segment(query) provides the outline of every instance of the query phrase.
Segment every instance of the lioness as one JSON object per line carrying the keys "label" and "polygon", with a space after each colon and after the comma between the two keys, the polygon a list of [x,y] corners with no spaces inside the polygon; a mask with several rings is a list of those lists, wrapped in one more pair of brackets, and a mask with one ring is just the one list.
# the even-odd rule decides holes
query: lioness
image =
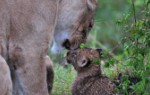
{"label": "lioness", "polygon": [[[5,60],[9,65],[11,72],[11,76],[13,83],[13,95],[48,95],[47,84],[46,79],[47,81],[46,72],[46,65],[45,56],[47,56],[48,48],[49,44],[51,43],[54,32],[56,25],[56,32],[54,36],[54,46],[53,51],[58,51],[64,47],[68,47],[71,49],[77,48],[82,41],[79,41],[75,43],[70,44],[72,38],[70,37],[76,34],[84,34],[82,30],[83,30],[89,26],[92,18],[91,13],[93,13],[96,5],[95,0],[0,0],[0,53]],[[4,86],[0,84],[1,88]],[[69,46],[68,44],[69,41]],[[10,94],[5,94],[8,95]]]}

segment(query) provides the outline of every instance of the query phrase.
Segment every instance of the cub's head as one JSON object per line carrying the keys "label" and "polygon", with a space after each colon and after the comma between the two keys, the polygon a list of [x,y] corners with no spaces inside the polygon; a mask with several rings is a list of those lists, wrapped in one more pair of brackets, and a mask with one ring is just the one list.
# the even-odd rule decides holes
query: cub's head
{"label": "cub's head", "polygon": [[101,49],[91,49],[86,48],[82,49],[72,50],[67,53],[67,58],[66,58],[68,63],[72,64],[77,72],[79,73],[82,72],[86,72],[90,71],[91,73],[91,71],[96,72],[100,71],[100,61],[101,53]]}
{"label": "cub's head", "polygon": [[81,43],[85,43],[88,33],[92,27],[93,25],[93,17],[95,12],[97,1],[98,0],[60,0],[59,8],[58,13],[57,23],[56,26],[55,31],[52,48],[51,49],[52,52],[56,53],[61,51],[65,48],[71,50],[77,49]]}

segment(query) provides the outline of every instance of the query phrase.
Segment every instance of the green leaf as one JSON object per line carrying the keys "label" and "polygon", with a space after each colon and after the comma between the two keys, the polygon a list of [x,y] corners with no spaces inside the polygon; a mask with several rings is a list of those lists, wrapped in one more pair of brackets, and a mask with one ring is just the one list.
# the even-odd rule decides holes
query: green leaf
{"label": "green leaf", "polygon": [[92,63],[100,65],[100,59],[98,58],[92,58],[90,59]]}
{"label": "green leaf", "polygon": [[83,48],[85,48],[85,44],[83,43],[81,43],[80,46],[81,50]]}

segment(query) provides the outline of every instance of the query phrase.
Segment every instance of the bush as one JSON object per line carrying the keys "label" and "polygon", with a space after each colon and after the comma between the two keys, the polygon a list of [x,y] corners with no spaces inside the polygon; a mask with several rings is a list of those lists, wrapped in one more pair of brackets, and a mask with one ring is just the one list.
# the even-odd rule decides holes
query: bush
{"label": "bush", "polygon": [[[143,3],[140,5],[145,7],[144,8],[136,17],[136,10],[135,12],[136,7],[134,2],[131,2],[131,8],[127,14],[121,19],[117,21],[118,25],[124,26],[123,27],[123,36],[124,36],[121,41],[121,45],[123,46],[123,50],[122,54],[118,55],[119,60],[115,61],[114,62],[114,58],[111,58],[106,62],[105,67],[115,66],[111,63],[117,62],[115,65],[117,66],[116,73],[119,75],[113,79],[116,83],[118,87],[117,90],[118,92],[124,95],[134,95],[132,94],[139,95],[148,95],[150,86],[150,18],[150,14],[148,6],[149,5],[149,1],[147,1],[147,4]],[[139,5],[140,4],[136,5],[139,6]],[[138,1],[140,0],[135,0]]]}

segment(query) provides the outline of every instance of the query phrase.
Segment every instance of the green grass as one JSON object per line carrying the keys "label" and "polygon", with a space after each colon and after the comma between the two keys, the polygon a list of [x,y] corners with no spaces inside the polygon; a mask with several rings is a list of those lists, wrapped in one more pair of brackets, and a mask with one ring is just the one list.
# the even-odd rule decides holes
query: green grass
{"label": "green grass", "polygon": [[73,67],[70,65],[69,64],[67,68],[64,68],[64,67],[57,65],[59,64],[54,64],[54,69],[55,75],[54,82],[53,86],[52,95],[71,95],[71,87],[73,80],[74,82],[74,76],[75,78],[76,74]]}

